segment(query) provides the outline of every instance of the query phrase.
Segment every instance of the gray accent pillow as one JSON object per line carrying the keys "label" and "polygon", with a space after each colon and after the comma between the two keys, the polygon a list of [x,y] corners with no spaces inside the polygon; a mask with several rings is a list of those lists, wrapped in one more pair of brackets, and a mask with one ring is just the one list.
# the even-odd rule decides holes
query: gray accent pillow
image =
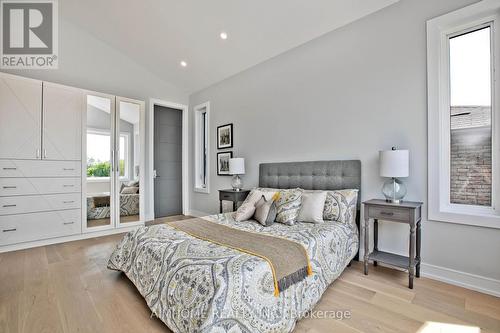
{"label": "gray accent pillow", "polygon": [[135,194],[139,193],[139,187],[132,187],[126,186],[121,190],[121,194]]}
{"label": "gray accent pillow", "polygon": [[260,200],[256,203],[255,208],[254,219],[264,226],[269,226],[274,223],[276,216],[277,212],[276,205],[273,199],[267,200],[263,194]]}

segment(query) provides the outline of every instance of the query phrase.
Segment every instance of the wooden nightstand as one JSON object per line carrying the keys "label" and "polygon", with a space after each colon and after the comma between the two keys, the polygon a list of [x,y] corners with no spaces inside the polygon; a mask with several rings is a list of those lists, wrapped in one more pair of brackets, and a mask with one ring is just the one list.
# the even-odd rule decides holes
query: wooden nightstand
{"label": "wooden nightstand", "polygon": [[232,189],[226,189],[222,190],[219,190],[220,212],[221,214],[223,211],[223,202],[224,200],[233,202],[233,211],[236,211],[238,202],[240,202],[244,201],[250,192],[250,190],[244,190],[236,191]]}
{"label": "wooden nightstand", "polygon": [[[380,262],[408,270],[409,272],[409,288],[413,290],[413,282],[414,276],[420,277],[420,271],[421,229],[421,202],[414,202],[406,201],[396,204],[377,199],[367,201],[363,202],[364,206],[364,225],[363,223],[365,248],[364,261],[364,274],[368,275],[368,263],[371,259],[375,266]],[[410,228],[410,237],[409,256],[403,256],[378,250],[378,220],[381,220],[409,224]],[[369,254],[369,220],[374,219],[374,250]]]}

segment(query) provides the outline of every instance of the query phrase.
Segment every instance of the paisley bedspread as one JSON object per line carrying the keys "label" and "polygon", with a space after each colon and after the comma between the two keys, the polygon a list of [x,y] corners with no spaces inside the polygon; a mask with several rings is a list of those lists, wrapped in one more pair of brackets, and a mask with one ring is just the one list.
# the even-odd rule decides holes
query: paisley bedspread
{"label": "paisley bedspread", "polygon": [[291,239],[304,245],[311,260],[313,275],[285,290],[278,297],[274,296],[274,285],[270,267],[264,259],[192,237],[165,224],[139,228],[127,234],[110,257],[108,268],[124,272],[137,288],[154,314],[175,332],[291,332],[296,322],[315,306],[328,286],[338,277],[357,252],[359,244],[356,225],[336,222],[328,222],[320,224],[304,223],[288,226],[278,223],[265,227],[255,221],[235,222],[230,213],[204,217],[209,220],[236,228]]}

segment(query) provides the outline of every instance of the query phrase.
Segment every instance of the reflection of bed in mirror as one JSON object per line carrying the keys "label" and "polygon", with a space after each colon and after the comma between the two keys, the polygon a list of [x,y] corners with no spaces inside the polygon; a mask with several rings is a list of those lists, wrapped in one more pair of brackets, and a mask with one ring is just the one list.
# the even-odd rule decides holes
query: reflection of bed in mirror
{"label": "reflection of bed in mirror", "polygon": [[[87,219],[89,227],[109,224],[111,211],[110,198],[110,192],[102,192],[100,193],[89,193],[87,196]],[[139,181],[133,181],[131,182],[122,184],[120,190],[120,210],[121,222],[134,222],[139,220]]]}

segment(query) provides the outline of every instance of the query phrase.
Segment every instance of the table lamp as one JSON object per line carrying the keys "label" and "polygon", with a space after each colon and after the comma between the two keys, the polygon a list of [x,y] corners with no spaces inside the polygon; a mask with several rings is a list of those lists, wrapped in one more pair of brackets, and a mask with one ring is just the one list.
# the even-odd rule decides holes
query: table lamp
{"label": "table lamp", "polygon": [[409,150],[398,150],[393,146],[391,151],[379,151],[380,175],[382,177],[386,177],[390,178],[384,184],[382,188],[382,192],[386,198],[386,202],[396,203],[400,203],[408,191],[404,183],[398,177],[409,177]]}

